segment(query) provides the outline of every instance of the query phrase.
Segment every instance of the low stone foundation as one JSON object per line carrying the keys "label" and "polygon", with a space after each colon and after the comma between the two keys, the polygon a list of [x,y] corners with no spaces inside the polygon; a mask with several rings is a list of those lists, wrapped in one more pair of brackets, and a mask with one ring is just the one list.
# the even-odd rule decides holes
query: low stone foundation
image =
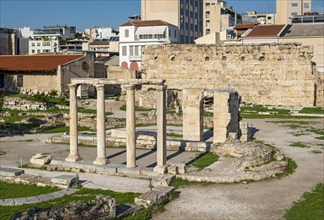
{"label": "low stone foundation", "polygon": [[58,219],[81,219],[85,220],[96,219],[111,219],[116,217],[116,203],[114,198],[107,196],[97,195],[95,199],[87,202],[81,201],[73,202],[68,205],[64,207],[53,207],[49,209],[31,208],[24,212],[20,213],[16,213],[11,219],[16,220],[20,220],[35,219],[39,220]]}

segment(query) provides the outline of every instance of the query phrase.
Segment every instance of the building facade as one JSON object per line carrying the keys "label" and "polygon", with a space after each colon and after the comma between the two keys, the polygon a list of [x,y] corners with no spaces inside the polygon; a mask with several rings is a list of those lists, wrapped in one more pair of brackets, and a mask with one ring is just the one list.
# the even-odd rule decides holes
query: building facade
{"label": "building facade", "polygon": [[226,29],[234,26],[237,24],[241,24],[242,22],[242,16],[234,11],[230,9],[226,8],[226,2],[225,2],[221,0],[204,0],[203,5],[203,35],[207,35],[211,33],[224,31]]}
{"label": "building facade", "polygon": [[94,76],[94,62],[93,57],[82,54],[68,55],[55,55],[26,55],[22,56],[18,55],[14,56],[0,56],[0,59],[4,62],[0,62],[0,90],[5,91],[18,92],[22,92],[31,94],[39,92],[47,93],[54,89],[60,94],[67,94],[68,90],[68,85],[71,81],[72,78],[89,78]]}
{"label": "building facade", "polygon": [[138,70],[141,68],[142,52],[144,48],[150,45],[163,44],[178,43],[180,35],[179,34],[179,29],[175,26],[171,24],[164,21],[158,20],[148,20],[144,21],[130,21],[124,24],[119,28],[120,32],[119,51],[119,65],[125,69]]}
{"label": "building facade", "polygon": [[17,54],[17,47],[16,39],[17,41],[16,31],[12,29],[4,28],[0,28],[0,55],[13,55]]}
{"label": "building facade", "polygon": [[194,43],[194,39],[201,37],[203,34],[203,0],[175,0],[171,1],[161,0],[141,0],[141,16],[142,20],[162,20],[167,22],[179,28],[180,32],[180,43],[188,44],[189,43]]}
{"label": "building facade", "polygon": [[312,0],[276,0],[276,24],[290,24],[291,22],[291,18],[298,15],[303,15],[306,13],[310,13],[312,10]]}
{"label": "building facade", "polygon": [[264,24],[275,24],[275,13],[258,13],[255,11],[248,11],[247,15],[248,17],[253,19],[255,23]]}

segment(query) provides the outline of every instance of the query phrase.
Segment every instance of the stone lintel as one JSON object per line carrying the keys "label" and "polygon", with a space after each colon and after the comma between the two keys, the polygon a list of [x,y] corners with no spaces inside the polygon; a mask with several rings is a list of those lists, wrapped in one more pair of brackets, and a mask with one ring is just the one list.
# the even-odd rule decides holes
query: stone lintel
{"label": "stone lintel", "polygon": [[79,78],[75,78],[71,79],[71,85],[90,84],[94,85],[98,84],[111,85],[117,84],[122,85],[164,85],[165,81],[164,79],[117,79],[97,78],[84,78],[80,79]]}

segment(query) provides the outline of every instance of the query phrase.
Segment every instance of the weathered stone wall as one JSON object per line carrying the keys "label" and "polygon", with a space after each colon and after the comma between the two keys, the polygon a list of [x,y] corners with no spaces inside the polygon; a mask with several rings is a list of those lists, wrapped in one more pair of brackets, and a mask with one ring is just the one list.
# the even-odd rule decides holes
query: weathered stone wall
{"label": "weathered stone wall", "polygon": [[313,106],[314,102],[315,86],[315,77],[313,74],[313,64],[311,61],[313,54],[311,47],[294,44],[243,45],[158,45],[146,48],[144,52],[142,66],[143,70],[142,77],[154,79],[161,78],[167,81],[168,89],[199,88],[234,88],[242,97],[242,102],[269,105],[296,106]]}

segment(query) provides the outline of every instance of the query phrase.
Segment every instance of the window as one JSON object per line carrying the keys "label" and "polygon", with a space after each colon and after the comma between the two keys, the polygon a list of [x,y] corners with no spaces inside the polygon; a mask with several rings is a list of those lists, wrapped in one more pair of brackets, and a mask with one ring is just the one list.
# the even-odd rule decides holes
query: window
{"label": "window", "polygon": [[298,3],[292,3],[291,6],[294,7],[298,7]]}
{"label": "window", "polygon": [[174,30],[174,37],[177,38],[177,30]]}
{"label": "window", "polygon": [[267,19],[270,20],[273,18],[270,16],[268,16]]}
{"label": "window", "polygon": [[206,21],[206,27],[208,27],[209,29],[210,25],[210,21]]}
{"label": "window", "polygon": [[310,8],[309,3],[304,3],[304,8],[309,8],[309,6]]}
{"label": "window", "polygon": [[37,46],[40,46],[41,45],[39,41],[37,44]]}
{"label": "window", "polygon": [[132,56],[133,56],[133,50],[134,46],[130,46],[129,49],[129,55]]}
{"label": "window", "polygon": [[127,56],[127,46],[122,46],[122,56]]}
{"label": "window", "polygon": [[35,43],[32,43],[33,48],[35,45]]}
{"label": "window", "polygon": [[35,53],[35,50],[32,50],[32,53]]}
{"label": "window", "polygon": [[50,42],[43,42],[43,46],[50,46]]}
{"label": "window", "polygon": [[23,87],[23,75],[18,75],[17,78],[17,87]]}
{"label": "window", "polygon": [[139,54],[139,46],[135,46],[134,49],[135,47],[135,56],[138,56]]}
{"label": "window", "polygon": [[125,31],[125,37],[127,37],[128,39],[129,35],[129,30],[127,28]]}
{"label": "window", "polygon": [[38,48],[37,53],[40,53],[40,50]]}
{"label": "window", "polygon": [[297,16],[299,14],[297,12],[293,12],[292,11],[291,16]]}
{"label": "window", "polygon": [[208,19],[210,18],[210,11],[206,11],[206,17],[205,15],[206,19]]}

